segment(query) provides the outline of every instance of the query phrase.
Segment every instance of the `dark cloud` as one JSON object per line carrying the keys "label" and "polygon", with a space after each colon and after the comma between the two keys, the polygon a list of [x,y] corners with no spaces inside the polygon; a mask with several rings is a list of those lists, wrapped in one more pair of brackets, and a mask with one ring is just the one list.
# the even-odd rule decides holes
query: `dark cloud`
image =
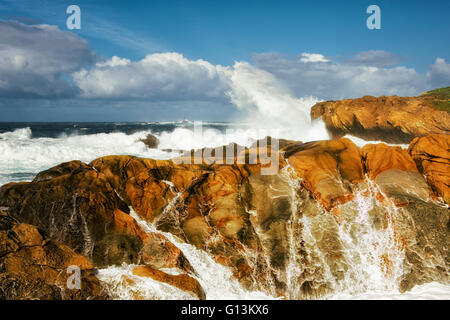
{"label": "dark cloud", "polygon": [[371,50],[369,51],[365,51],[356,53],[352,58],[345,61],[346,63],[356,65],[383,67],[392,66],[398,64],[403,60],[398,56],[389,52],[381,50]]}
{"label": "dark cloud", "polygon": [[95,61],[96,55],[90,48],[87,42],[76,35],[62,30],[55,26],[45,25],[28,25],[15,21],[0,21],[0,97],[5,98],[56,98],[71,97],[80,93],[80,89],[71,83],[71,73],[91,64]]}

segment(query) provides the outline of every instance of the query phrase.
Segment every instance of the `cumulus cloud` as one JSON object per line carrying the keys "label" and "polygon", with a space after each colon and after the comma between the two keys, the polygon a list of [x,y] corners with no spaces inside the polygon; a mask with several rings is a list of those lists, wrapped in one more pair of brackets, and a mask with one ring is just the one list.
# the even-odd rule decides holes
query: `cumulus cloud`
{"label": "cumulus cloud", "polygon": [[363,95],[416,95],[429,87],[426,76],[418,73],[414,69],[401,66],[390,68],[342,62],[329,61],[325,63],[309,63],[297,58],[290,58],[280,54],[269,53],[265,54],[254,54],[253,59],[255,66],[273,74],[298,97],[312,95],[324,99],[335,99],[359,97]]}
{"label": "cumulus cloud", "polygon": [[58,27],[43,24],[32,26],[13,21],[0,21],[0,96],[5,98],[46,97],[65,97],[74,96],[79,93],[79,89],[71,84],[70,77],[71,73],[94,61],[96,55],[91,51],[88,42],[69,32],[61,31]]}
{"label": "cumulus cloud", "polygon": [[304,63],[308,63],[323,62],[328,62],[329,60],[325,58],[322,54],[306,53],[302,53],[301,56],[300,61]]}
{"label": "cumulus cloud", "polygon": [[450,86],[450,64],[446,63],[445,59],[440,58],[436,58],[435,62],[432,66],[431,64],[431,69],[427,74],[427,75],[433,86],[434,87],[443,87]]}
{"label": "cumulus cloud", "polygon": [[82,97],[87,98],[142,99],[153,101],[192,100],[225,100],[225,92],[228,88],[229,74],[229,68],[215,65],[203,60],[189,60],[179,53],[170,52],[147,55],[144,59],[135,62],[117,57],[98,63],[90,69],[84,69],[73,74],[74,83],[82,90]]}
{"label": "cumulus cloud", "polygon": [[438,57],[427,74],[417,73],[414,69],[396,65],[400,60],[396,55],[379,50],[361,52],[346,60],[341,61],[316,53],[303,52],[299,56],[291,57],[274,53],[254,54],[253,63],[237,62],[231,66],[214,65],[204,60],[191,60],[176,52],[154,53],[136,61],[116,56],[101,60],[90,48],[87,42],[74,34],[49,25],[28,25],[11,21],[0,21],[0,98],[9,98],[7,105],[11,105],[10,100],[14,98],[21,101],[31,98],[51,100],[57,98],[71,98],[87,105],[108,100],[109,104],[123,102],[132,109],[135,104],[143,107],[142,102],[150,107],[159,104],[193,108],[197,105],[209,105],[217,107],[234,104],[239,110],[255,110],[265,115],[276,111],[284,117],[292,106],[296,107],[312,103],[307,97],[313,96],[322,99],[335,99],[359,97],[363,95],[415,95],[434,87],[450,85],[450,64]]}

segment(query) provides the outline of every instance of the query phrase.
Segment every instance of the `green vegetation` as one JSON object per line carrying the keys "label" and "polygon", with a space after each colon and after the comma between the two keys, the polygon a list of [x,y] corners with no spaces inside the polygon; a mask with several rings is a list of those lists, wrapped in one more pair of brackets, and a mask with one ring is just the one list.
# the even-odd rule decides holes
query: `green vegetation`
{"label": "green vegetation", "polygon": [[433,96],[440,100],[450,100],[450,87],[444,87],[446,88],[441,88],[432,90],[425,93],[424,96]]}
{"label": "green vegetation", "polygon": [[438,109],[450,112],[450,87],[444,87],[446,88],[441,88],[432,90],[427,92],[422,95],[424,97],[429,97],[433,100],[432,105],[434,107]]}
{"label": "green vegetation", "polygon": [[450,112],[450,101],[435,101],[433,105],[434,107],[445,111]]}

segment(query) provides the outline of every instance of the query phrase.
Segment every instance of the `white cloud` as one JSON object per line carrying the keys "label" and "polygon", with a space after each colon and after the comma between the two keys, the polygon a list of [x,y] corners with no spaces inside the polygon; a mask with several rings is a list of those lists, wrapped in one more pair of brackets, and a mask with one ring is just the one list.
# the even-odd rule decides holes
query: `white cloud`
{"label": "white cloud", "polygon": [[191,100],[225,100],[225,92],[228,88],[229,74],[228,67],[216,66],[204,60],[189,60],[179,53],[170,52],[147,55],[144,59],[134,62],[116,57],[104,62],[98,63],[89,70],[85,69],[73,74],[74,83],[82,90],[82,97],[88,98],[147,99],[153,101]]}
{"label": "white cloud", "polygon": [[432,66],[431,64],[431,69],[427,74],[428,77],[434,87],[443,87],[450,86],[450,64],[446,63],[445,59],[441,58],[436,58],[435,62]]}
{"label": "white cloud", "polygon": [[325,58],[322,54],[306,53],[302,53],[301,56],[300,61],[304,63],[308,63],[323,62],[328,62],[329,60]]}
{"label": "white cloud", "polygon": [[305,63],[298,59],[271,53],[273,54],[257,54],[253,56],[254,65],[273,74],[298,97],[312,95],[324,99],[338,99],[359,97],[365,95],[415,95],[431,87],[426,76],[418,73],[414,69],[401,66],[390,68],[351,63],[330,61],[326,63]]}
{"label": "white cloud", "polygon": [[[262,114],[286,115],[290,106],[298,107],[306,101],[298,98],[313,96],[322,99],[335,99],[359,97],[363,95],[415,95],[431,88],[450,85],[450,64],[438,57],[427,74],[420,74],[413,69],[402,66],[390,67],[398,58],[394,55],[384,51],[368,51],[355,54],[353,58],[340,62],[318,53],[303,53],[299,56],[290,58],[280,54],[269,53],[253,55],[253,64],[238,61],[232,66],[214,65],[204,60],[191,60],[176,52],[155,53],[137,61],[116,56],[100,61],[87,42],[71,32],[62,31],[55,26],[43,25],[26,25],[18,22],[0,21],[0,98],[41,98],[50,100],[56,98],[72,98],[82,101],[88,99],[131,102],[142,101],[149,104],[164,102],[193,106],[197,103],[214,102],[214,106],[232,103],[242,110],[256,110]],[[128,102],[131,109],[133,104]]]}

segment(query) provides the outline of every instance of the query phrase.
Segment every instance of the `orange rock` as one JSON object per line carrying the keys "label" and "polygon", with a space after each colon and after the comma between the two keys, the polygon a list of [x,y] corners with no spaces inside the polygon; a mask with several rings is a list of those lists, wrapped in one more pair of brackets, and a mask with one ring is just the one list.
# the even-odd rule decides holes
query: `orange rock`
{"label": "orange rock", "polygon": [[299,177],[303,179],[302,183],[312,194],[327,210],[331,210],[335,205],[346,202],[353,199],[351,184],[359,182],[364,180],[364,173],[363,166],[359,149],[353,142],[346,138],[336,140],[324,141],[306,143],[288,147],[285,155],[288,159],[289,164],[295,169]]}
{"label": "orange rock", "polygon": [[72,248],[76,252],[84,255],[93,260],[96,265],[103,266],[112,264],[131,263],[137,262],[142,244],[144,235],[140,228],[128,214],[129,209],[126,203],[122,201],[104,175],[98,172],[91,167],[79,161],[72,161],[52,168],[37,175],[33,182],[25,184],[8,184],[0,189],[0,206],[9,207],[9,214],[20,221],[34,225],[41,229],[51,238]]}
{"label": "orange rock", "polygon": [[365,96],[357,99],[348,99],[337,101],[320,102],[313,106],[311,110],[311,118],[314,119],[321,117],[325,123],[328,130],[334,137],[340,137],[346,134],[350,134],[368,140],[381,140],[393,143],[408,143],[415,137],[419,137],[431,134],[449,134],[450,113],[431,107],[431,102],[425,97],[412,97],[385,96],[379,97]]}
{"label": "orange rock", "polygon": [[415,138],[410,145],[408,151],[409,153],[416,163],[418,169],[425,177],[427,182],[435,193],[439,196],[443,198],[446,203],[450,205],[450,135],[430,135],[425,137]]}
{"label": "orange rock", "polygon": [[172,275],[166,273],[162,271],[153,269],[145,266],[139,266],[133,269],[133,274],[139,276],[148,277],[153,279],[157,281],[163,282],[176,287],[182,290],[197,296],[201,300],[205,300],[206,298],[205,292],[198,281],[192,277],[186,274]]}
{"label": "orange rock", "polygon": [[[90,163],[97,170],[105,175],[108,180],[120,194],[128,205],[131,205],[137,214],[148,221],[152,221],[160,214],[162,210],[175,195],[189,186],[193,180],[200,176],[205,172],[198,166],[191,166],[177,165],[171,161],[146,159],[138,158],[130,156],[110,156],[97,159]],[[173,190],[172,186],[166,182],[173,183]]]}
{"label": "orange rock", "polygon": [[[432,192],[419,172],[414,161],[407,151],[397,146],[389,146],[383,143],[379,144],[369,144],[363,147],[361,150],[367,175],[371,179],[375,181],[377,185],[388,197],[392,199],[397,207],[405,207],[411,205],[411,197],[417,198],[427,202]],[[390,202],[377,192],[377,199],[382,203],[386,204]]]}
{"label": "orange rock", "polygon": [[[109,296],[95,275],[95,269],[89,260],[85,257],[76,253],[68,247],[51,240],[45,238],[35,226],[16,222],[7,215],[1,214],[0,219],[0,266],[0,299],[89,299],[105,299]],[[80,268],[80,288],[70,288],[67,282],[72,283],[69,277],[74,273],[67,270],[70,266]]]}
{"label": "orange rock", "polygon": [[140,239],[144,240],[148,236],[147,235],[141,228],[135,220],[128,214],[118,209],[117,209],[113,211],[113,214],[115,227],[119,232],[128,233],[138,236]]}
{"label": "orange rock", "polygon": [[387,170],[396,169],[406,171],[418,172],[415,163],[406,150],[403,149],[397,146],[389,146],[383,143],[378,144],[366,144],[361,150],[367,174],[370,179],[374,179],[381,173]]}
{"label": "orange rock", "polygon": [[180,250],[166,238],[162,235],[157,233],[148,233],[145,238],[143,247],[140,252],[140,263],[155,269],[166,268],[177,268],[189,272],[194,272],[194,271],[188,260]]}

